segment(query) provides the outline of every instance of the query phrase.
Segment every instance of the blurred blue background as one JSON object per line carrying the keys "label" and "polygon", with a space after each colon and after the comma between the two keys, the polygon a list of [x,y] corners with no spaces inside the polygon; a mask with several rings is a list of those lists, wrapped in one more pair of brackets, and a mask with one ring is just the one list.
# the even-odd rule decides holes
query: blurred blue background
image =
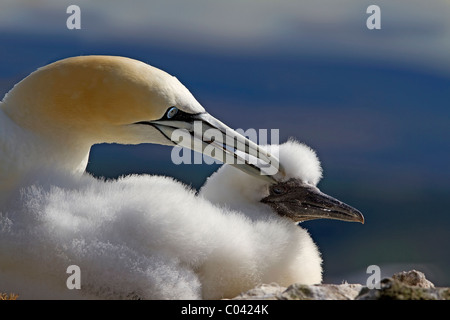
{"label": "blurred blue background", "polygon": [[[367,218],[365,224],[320,220],[304,223],[321,249],[324,260],[324,282],[335,283],[343,281],[366,283],[368,265],[379,264],[383,276],[390,276],[395,272],[412,269],[422,270],[438,286],[450,286],[450,189],[450,18],[450,3],[444,0],[420,1],[315,1],[263,1],[259,0],[215,2],[204,0],[118,1],[2,0],[0,4],[0,97],[9,91],[13,85],[38,67],[68,56],[95,54],[120,55],[138,59],[160,68],[178,77],[210,113],[233,128],[279,129],[281,141],[294,137],[315,148],[322,162],[325,176],[319,186],[321,190],[359,208]],[[129,146],[98,145],[92,148],[88,169],[93,175],[111,178],[130,173],[148,173],[169,175],[198,188],[218,166],[200,165],[175,165],[170,162],[171,147],[150,145]],[[75,3],[81,8],[81,30],[66,29],[67,7]],[[367,30],[367,6],[377,4],[381,9],[381,30]]]}

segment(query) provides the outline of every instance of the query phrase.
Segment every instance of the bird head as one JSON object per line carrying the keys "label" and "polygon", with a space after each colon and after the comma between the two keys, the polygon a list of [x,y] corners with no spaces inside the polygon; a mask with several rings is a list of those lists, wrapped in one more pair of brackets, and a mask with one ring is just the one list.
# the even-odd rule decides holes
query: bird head
{"label": "bird head", "polygon": [[[180,145],[203,153],[206,146],[211,145],[216,152],[208,154],[220,160],[226,159],[225,153],[237,159],[239,150],[247,154],[256,155],[266,162],[273,162],[277,166],[278,160],[255,144],[210,115],[205,110],[184,85],[173,76],[161,70],[139,61],[123,57],[107,56],[81,56],[61,60],[38,69],[16,85],[5,97],[2,103],[2,109],[15,123],[45,140],[68,149],[75,145],[87,148],[97,143],[112,143],[129,144],[152,143],[167,145]],[[241,169],[270,182],[273,178],[261,175],[258,166],[248,163]],[[209,129],[215,129],[224,135],[222,144],[205,137],[203,133]],[[186,133],[183,139],[172,134],[178,130]],[[200,123],[199,130],[195,130],[194,122]]]}
{"label": "bird head", "polygon": [[310,148],[305,145],[293,141],[289,141],[279,147],[279,152],[281,161],[286,171],[286,176],[283,180],[269,186],[268,191],[269,194],[260,201],[268,205],[281,216],[285,216],[297,222],[315,219],[333,219],[345,221],[354,221],[364,223],[364,217],[358,210],[320,191],[317,186],[322,176],[322,169],[318,158],[315,152]]}
{"label": "bird head", "polygon": [[292,139],[283,144],[270,146],[273,152],[278,154],[280,163],[284,169],[285,176],[276,182],[266,182],[244,174],[228,166],[221,167],[207,182],[200,192],[208,199],[216,203],[225,204],[233,209],[248,206],[255,206],[256,215],[263,211],[261,205],[269,207],[280,216],[286,217],[296,222],[322,218],[346,221],[354,221],[364,223],[364,217],[358,210],[320,191],[317,186],[322,176],[322,169],[318,158],[313,149]]}

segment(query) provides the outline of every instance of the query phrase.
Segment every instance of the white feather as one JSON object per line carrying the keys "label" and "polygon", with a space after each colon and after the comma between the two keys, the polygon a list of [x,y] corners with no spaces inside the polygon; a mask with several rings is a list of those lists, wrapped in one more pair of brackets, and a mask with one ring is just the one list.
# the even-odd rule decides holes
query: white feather
{"label": "white feather", "polygon": [[[307,232],[286,219],[278,216],[255,198],[243,201],[241,209],[230,210],[221,204],[216,205],[205,199],[209,187],[214,190],[212,181],[224,187],[217,197],[227,199],[227,194],[234,194],[233,184],[249,191],[263,186],[254,183],[254,178],[228,166],[223,166],[207,183],[199,196],[184,185],[170,178],[158,176],[130,176],[114,181],[100,181],[88,175],[79,176],[51,171],[44,171],[28,180],[26,186],[0,215],[0,288],[7,292],[15,292],[24,298],[75,298],[212,299],[225,297],[230,298],[261,283],[275,282],[285,286],[295,282],[311,284],[321,282],[321,261],[318,251]],[[81,290],[70,290],[66,288],[67,267],[74,264],[81,268]],[[302,146],[291,142],[285,145],[289,149],[309,150]],[[224,201],[231,207],[239,207],[236,197],[234,201]]]}

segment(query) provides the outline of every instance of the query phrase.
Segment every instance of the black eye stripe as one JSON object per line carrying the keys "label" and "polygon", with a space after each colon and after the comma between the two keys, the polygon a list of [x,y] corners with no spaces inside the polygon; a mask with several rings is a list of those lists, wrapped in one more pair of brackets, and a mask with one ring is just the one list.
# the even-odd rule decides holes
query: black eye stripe
{"label": "black eye stripe", "polygon": [[[165,111],[164,115],[160,118],[156,120],[147,121],[140,121],[133,124],[139,124],[152,125],[152,121],[181,121],[185,122],[192,123],[197,120],[202,121],[197,117],[203,113],[199,113],[193,114],[187,113],[179,109],[174,106],[172,106]],[[169,112],[175,108],[176,111]],[[170,117],[168,117],[168,116],[170,112]]]}
{"label": "black eye stripe", "polygon": [[173,106],[169,108],[168,108],[162,118],[158,119],[159,120],[180,121],[190,122],[194,120],[194,118],[192,118],[198,114],[193,114],[187,113],[181,110],[174,106]]}

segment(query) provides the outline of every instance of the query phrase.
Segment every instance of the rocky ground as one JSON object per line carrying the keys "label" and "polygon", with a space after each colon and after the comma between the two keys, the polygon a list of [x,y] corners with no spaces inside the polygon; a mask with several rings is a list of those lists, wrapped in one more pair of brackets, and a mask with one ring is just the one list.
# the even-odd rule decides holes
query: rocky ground
{"label": "rocky ground", "polygon": [[[360,284],[332,284],[310,285],[294,284],[288,287],[282,287],[276,284],[264,284],[241,294],[232,300],[450,300],[450,287],[435,287],[433,283],[426,279],[425,275],[420,271],[412,270],[405,272],[405,271],[395,274],[391,278],[386,278],[380,281],[379,289],[371,289]],[[16,300],[19,296],[15,294],[4,294],[0,293],[0,300]]]}
{"label": "rocky ground", "polygon": [[360,284],[350,284],[346,283],[338,285],[334,284],[308,285],[294,284],[288,287],[281,287],[275,284],[265,284],[241,294],[233,299],[240,300],[380,300],[384,299],[395,300],[450,300],[450,288],[444,287],[435,287],[434,284],[427,280],[423,273],[415,270],[394,274],[392,277],[381,280],[379,289],[371,289]]}

